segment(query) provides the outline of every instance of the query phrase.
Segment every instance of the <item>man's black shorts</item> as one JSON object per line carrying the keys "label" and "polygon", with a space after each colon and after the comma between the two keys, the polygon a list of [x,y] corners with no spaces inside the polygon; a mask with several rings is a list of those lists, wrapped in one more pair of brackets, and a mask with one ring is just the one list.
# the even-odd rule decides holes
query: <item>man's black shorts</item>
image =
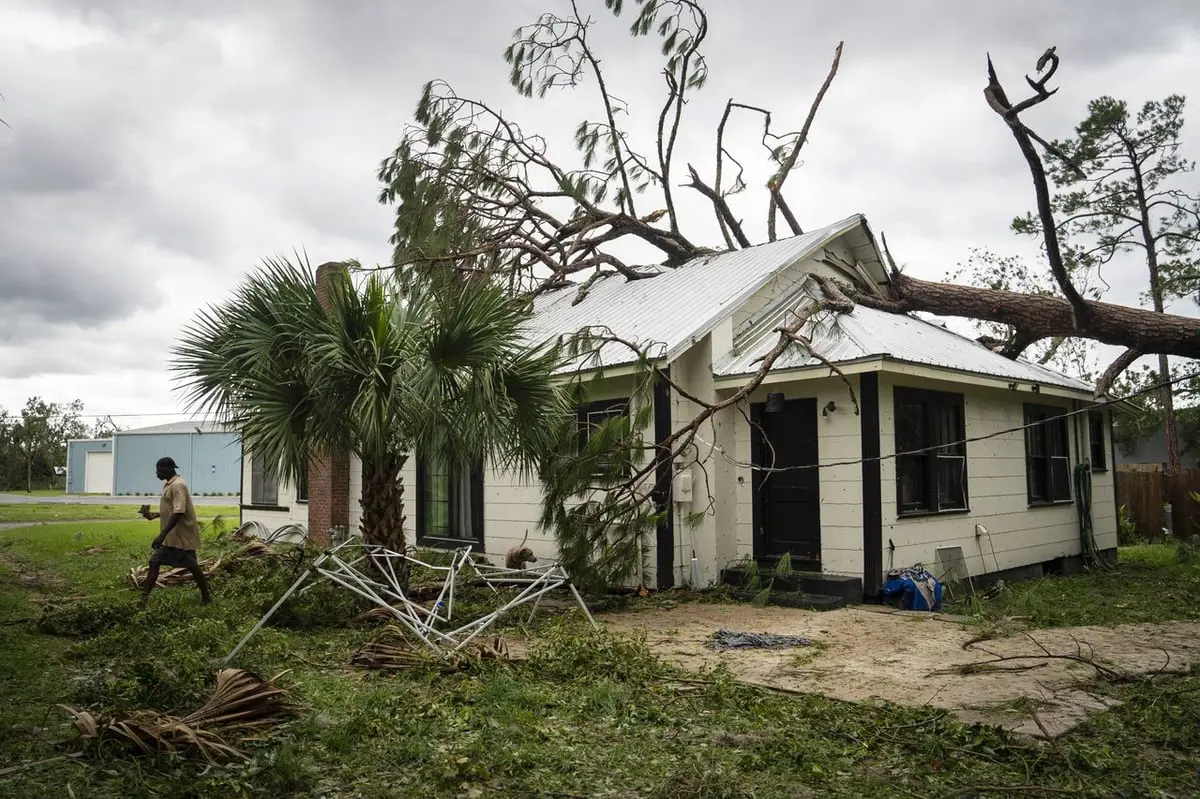
{"label": "man's black shorts", "polygon": [[181,549],[165,545],[161,545],[154,550],[150,558],[150,563],[156,563],[163,566],[189,568],[198,566],[196,550]]}

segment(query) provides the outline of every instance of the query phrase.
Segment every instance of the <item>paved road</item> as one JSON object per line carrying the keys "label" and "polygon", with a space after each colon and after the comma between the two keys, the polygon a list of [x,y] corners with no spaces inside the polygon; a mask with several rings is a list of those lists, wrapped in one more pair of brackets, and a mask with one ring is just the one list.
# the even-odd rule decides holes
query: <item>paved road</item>
{"label": "paved road", "polygon": [[[123,496],[119,497],[91,495],[65,495],[47,496],[0,493],[0,504],[39,504],[44,503],[78,505],[109,505],[113,504],[126,505],[156,504],[158,497]],[[193,496],[194,505],[203,506],[229,506],[238,504],[238,496],[214,497]]]}

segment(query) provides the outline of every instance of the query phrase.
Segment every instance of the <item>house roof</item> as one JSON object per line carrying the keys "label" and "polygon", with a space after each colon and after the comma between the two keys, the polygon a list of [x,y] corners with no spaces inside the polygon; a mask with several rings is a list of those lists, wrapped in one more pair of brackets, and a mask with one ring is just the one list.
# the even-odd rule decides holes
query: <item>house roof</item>
{"label": "house roof", "polygon": [[203,434],[233,432],[232,430],[218,423],[205,420],[186,421],[172,422],[136,429],[118,431],[117,435],[142,435],[195,433],[199,430]]}
{"label": "house roof", "polygon": [[[646,349],[648,357],[673,360],[786,269],[842,237],[877,285],[887,285],[888,278],[864,215],[858,214],[802,235],[744,249],[702,257],[674,269],[661,268],[654,278],[633,280],[615,274],[595,281],[581,294],[577,283],[537,297],[527,333],[535,341],[576,334],[586,328],[606,328],[614,335]],[[851,313],[839,315],[836,329],[811,324],[806,332],[821,355],[833,363],[879,358],[1090,392],[1091,385],[1026,360],[1011,360],[967,337],[917,317],[875,310],[859,305]],[[753,337],[745,346],[739,339],[732,353],[714,352],[713,373],[719,377],[752,374],[760,359],[778,340],[771,314],[778,313],[780,319],[795,303],[774,303],[744,336]],[[587,362],[573,365],[573,369],[609,367],[635,362],[637,354],[623,344],[609,343]],[[774,363],[773,371],[818,366],[822,362],[794,345]],[[799,284],[799,291],[819,297],[820,288],[809,278]]]}
{"label": "house roof", "polygon": [[[885,312],[858,305],[851,313],[838,314],[835,325],[819,319],[809,323],[803,333],[813,342],[813,350],[831,362],[845,362],[883,357],[891,360],[1031,383],[1043,384],[1090,392],[1092,385],[1024,359],[1012,360],[961,334],[915,316]],[[754,373],[762,357],[779,341],[773,329],[779,325],[771,325],[769,331],[741,351],[715,357],[714,372],[717,376],[736,376]],[[822,362],[794,344],[774,362],[772,372],[818,366]],[[811,280],[806,280],[800,294],[820,297],[820,288]]]}
{"label": "house roof", "polygon": [[[864,217],[858,214],[805,234],[749,248],[698,258],[674,270],[664,268],[652,279],[631,280],[619,275],[606,276],[587,287],[584,298],[578,302],[579,286],[575,284],[541,295],[535,300],[534,314],[527,332],[534,341],[575,334],[587,327],[606,328],[619,337],[651,350],[648,355],[672,360],[778,274],[833,240],[857,228],[861,230],[855,254],[866,264],[879,284],[888,281]],[[632,363],[638,356],[625,345],[609,343],[584,368],[594,368]]]}

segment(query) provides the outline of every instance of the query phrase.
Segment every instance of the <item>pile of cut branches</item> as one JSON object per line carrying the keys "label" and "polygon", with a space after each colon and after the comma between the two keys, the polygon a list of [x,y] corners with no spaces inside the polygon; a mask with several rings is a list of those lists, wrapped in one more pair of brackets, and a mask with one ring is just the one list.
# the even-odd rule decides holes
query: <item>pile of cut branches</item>
{"label": "pile of cut branches", "polygon": [[71,714],[80,738],[86,743],[113,742],[144,754],[178,752],[201,757],[214,764],[219,760],[248,759],[248,755],[233,745],[217,731],[246,734],[281,722],[295,713],[286,688],[274,684],[283,673],[265,681],[247,671],[239,669],[224,669],[218,672],[216,691],[201,708],[182,718],[149,710],[137,711],[123,718],[115,717],[100,719],[91,713],[59,705]]}
{"label": "pile of cut branches", "polygon": [[[240,559],[262,557],[276,553],[267,545],[258,541],[251,541],[223,557],[208,558],[200,561],[199,565],[205,574],[210,579]],[[161,570],[156,583],[157,588],[183,585],[194,582],[192,575],[187,569],[175,567]],[[128,577],[134,588],[143,589],[149,569],[149,565],[130,569]]]}
{"label": "pile of cut branches", "polygon": [[474,643],[463,649],[440,658],[427,649],[414,647],[405,635],[403,630],[395,625],[388,625],[376,639],[367,643],[352,656],[351,663],[361,668],[381,670],[396,670],[430,668],[446,673],[461,671],[484,661],[515,662],[505,641],[497,636],[488,641]]}

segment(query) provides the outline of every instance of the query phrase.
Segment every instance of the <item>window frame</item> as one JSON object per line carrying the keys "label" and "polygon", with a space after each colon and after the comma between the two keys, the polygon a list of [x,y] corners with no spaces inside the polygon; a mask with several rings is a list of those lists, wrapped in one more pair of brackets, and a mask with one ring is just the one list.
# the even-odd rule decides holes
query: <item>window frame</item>
{"label": "window frame", "polygon": [[[627,418],[631,417],[631,405],[632,401],[630,397],[619,397],[615,398],[584,402],[577,406],[576,414],[577,436],[577,453],[582,453],[590,438],[590,417],[594,415],[603,415],[606,421],[610,418],[623,416]],[[593,471],[593,476],[601,476],[606,472],[599,468]],[[627,476],[632,473],[628,465],[625,471]]]}
{"label": "window frame", "polygon": [[[1027,495],[1028,507],[1051,507],[1069,504],[1074,501],[1071,476],[1069,410],[1062,406],[1030,403],[1025,403],[1023,407]],[[1054,495],[1054,463],[1057,459],[1064,461],[1066,467],[1065,496]],[[1043,496],[1035,496],[1035,483],[1038,476],[1033,465],[1038,458],[1046,462],[1043,473],[1046,484],[1037,487],[1043,490]],[[1046,433],[1043,443],[1045,454],[1034,454],[1032,445],[1038,432]],[[1061,454],[1053,454],[1050,434],[1053,434],[1061,448]]]}
{"label": "window frame", "polygon": [[[965,398],[962,393],[895,385],[892,399],[895,464],[896,513],[898,519],[916,518],[970,513],[969,469],[969,456],[966,444]],[[939,461],[944,458],[960,460],[962,465],[962,504],[943,507],[938,494]],[[901,409],[902,405],[921,405],[921,422],[923,426],[922,445],[916,448],[928,451],[915,455],[901,455]],[[902,485],[908,464],[918,464],[923,485],[923,504],[919,507],[905,506]],[[951,410],[951,445],[932,444],[936,418],[935,410]],[[958,454],[944,454],[936,448],[949,446],[958,449]]]}
{"label": "window frame", "polygon": [[[1089,449],[1089,458],[1092,472],[1102,473],[1108,471],[1108,447],[1106,443],[1106,426],[1103,412],[1091,411],[1087,414]],[[1100,458],[1096,457],[1097,448],[1099,448]],[[1099,439],[1095,438],[1098,433]]]}
{"label": "window frame", "polygon": [[[287,509],[279,503],[279,477],[278,470],[270,470],[260,458],[255,458],[252,454],[250,473],[250,494],[248,507],[268,509]],[[264,483],[271,486],[272,490],[269,497],[264,492],[263,487]]]}
{"label": "window frame", "polygon": [[425,453],[418,453],[416,460],[415,486],[416,490],[416,543],[421,546],[443,549],[455,549],[468,544],[476,546],[482,551],[484,544],[484,494],[483,461],[477,461],[470,466],[468,483],[470,492],[469,507],[474,534],[469,538],[451,528],[456,517],[452,510],[459,494],[455,487],[456,481],[449,481],[446,500],[448,508],[447,535],[435,535],[428,532],[429,510],[427,491],[430,483],[429,467],[431,461]]}
{"label": "window frame", "polygon": [[299,481],[295,487],[295,502],[299,504],[307,504],[309,497],[309,488],[308,484],[309,470],[309,465],[306,461],[303,466]]}

